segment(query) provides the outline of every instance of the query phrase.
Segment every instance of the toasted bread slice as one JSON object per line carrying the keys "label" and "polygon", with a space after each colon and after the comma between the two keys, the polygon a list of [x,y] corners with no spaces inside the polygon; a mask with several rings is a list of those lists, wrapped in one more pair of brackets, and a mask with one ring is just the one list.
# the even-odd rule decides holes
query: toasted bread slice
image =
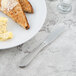
{"label": "toasted bread slice", "polygon": [[[3,8],[3,6],[1,2],[3,0],[0,0],[0,10],[7,15],[12,18],[12,19],[23,27],[27,29],[29,28],[29,25],[26,17],[24,13],[18,0],[10,0],[6,0],[7,2],[6,1],[7,4],[4,5],[7,5],[8,4],[9,6],[6,7],[8,8]],[[18,3],[13,3],[16,2]],[[8,3],[8,1],[10,2]],[[11,2],[12,1],[12,4]],[[5,7],[5,6],[4,6],[4,7]]]}
{"label": "toasted bread slice", "polygon": [[33,13],[33,9],[32,6],[28,0],[19,0],[20,3],[22,7],[23,11],[27,12],[28,13]]}

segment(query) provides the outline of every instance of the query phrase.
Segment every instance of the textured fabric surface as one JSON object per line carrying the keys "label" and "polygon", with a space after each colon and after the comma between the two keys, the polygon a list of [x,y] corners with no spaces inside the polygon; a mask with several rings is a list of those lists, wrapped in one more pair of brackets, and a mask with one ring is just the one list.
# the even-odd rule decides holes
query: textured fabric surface
{"label": "textured fabric surface", "polygon": [[[26,43],[17,47],[10,49],[4,50],[0,50],[0,76],[76,76],[76,0],[73,0],[72,5],[73,7],[72,12],[71,12],[68,14],[60,14],[57,9],[57,6],[59,2],[56,0],[46,0],[48,12],[46,20],[43,27],[37,35],[32,39]],[[29,66],[23,69],[22,69],[18,67],[18,63],[22,57],[23,57],[29,53],[33,51],[33,49],[37,47],[49,34],[52,30],[54,26],[59,24],[61,24],[59,23],[67,25],[65,26],[68,27],[67,31],[62,35],[54,42],[47,47],[41,52],[38,55],[32,62]]]}

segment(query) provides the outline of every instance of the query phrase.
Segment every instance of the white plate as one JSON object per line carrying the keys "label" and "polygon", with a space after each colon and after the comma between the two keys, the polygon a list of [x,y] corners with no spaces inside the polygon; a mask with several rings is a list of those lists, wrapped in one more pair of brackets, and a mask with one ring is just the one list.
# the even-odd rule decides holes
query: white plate
{"label": "white plate", "polygon": [[[14,38],[3,42],[0,42],[0,49],[5,49],[14,47],[19,45],[27,41],[36,35],[43,25],[44,22],[46,17],[46,12],[47,12],[45,0],[29,0],[32,5],[34,9],[34,14],[28,14],[26,15],[28,19],[28,21],[30,25],[30,29],[28,30],[26,30],[16,23],[10,18],[8,16],[8,25],[7,29],[12,32],[13,32],[14,37],[12,37]],[[0,17],[7,17],[7,16],[0,12]]]}

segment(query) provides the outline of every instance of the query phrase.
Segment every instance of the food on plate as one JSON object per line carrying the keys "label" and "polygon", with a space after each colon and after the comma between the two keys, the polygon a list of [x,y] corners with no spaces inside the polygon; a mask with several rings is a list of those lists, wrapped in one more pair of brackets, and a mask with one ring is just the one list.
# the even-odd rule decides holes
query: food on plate
{"label": "food on plate", "polygon": [[0,18],[0,34],[7,32],[6,27],[7,29],[7,18],[1,17]]}
{"label": "food on plate", "polygon": [[30,13],[33,13],[33,9],[32,6],[28,0],[19,0],[20,3],[22,7],[23,11]]}
{"label": "food on plate", "polygon": [[29,26],[28,21],[25,14],[24,13],[21,6],[19,2],[19,0],[0,0],[0,11],[1,11],[10,17],[16,22],[22,26],[23,27],[27,29],[29,29]]}
{"label": "food on plate", "polygon": [[0,17],[0,41],[3,41],[13,38],[13,36],[12,32],[8,32],[7,29],[7,23],[8,19],[4,17]]}
{"label": "food on plate", "polygon": [[10,39],[14,38],[13,37],[13,36],[12,32],[8,32],[0,34],[0,41],[4,41]]}

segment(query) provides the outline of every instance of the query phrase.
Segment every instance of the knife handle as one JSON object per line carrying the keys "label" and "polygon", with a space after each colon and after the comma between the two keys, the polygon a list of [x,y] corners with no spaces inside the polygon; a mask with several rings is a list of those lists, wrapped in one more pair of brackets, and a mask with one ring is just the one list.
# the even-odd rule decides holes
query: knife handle
{"label": "knife handle", "polygon": [[44,42],[40,44],[37,48],[33,49],[35,50],[23,58],[22,59],[20,62],[19,67],[23,68],[30,64],[31,62],[37,55],[44,47],[51,43],[55,40],[58,38],[56,37],[58,37],[65,31],[65,27],[63,26],[59,27],[61,26],[58,27],[57,25],[57,29],[56,27],[52,33],[50,33],[50,34],[44,41]]}
{"label": "knife handle", "polygon": [[28,56],[23,57],[19,64],[19,67],[22,68],[23,68],[29,65],[31,62],[37,55],[47,44],[43,42],[44,43],[41,43],[38,47],[34,49],[34,51],[27,55]]}

